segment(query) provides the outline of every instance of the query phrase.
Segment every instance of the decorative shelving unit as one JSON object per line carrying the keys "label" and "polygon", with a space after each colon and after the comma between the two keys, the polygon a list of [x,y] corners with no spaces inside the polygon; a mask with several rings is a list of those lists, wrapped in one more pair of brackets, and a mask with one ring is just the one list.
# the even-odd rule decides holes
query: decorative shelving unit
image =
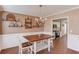
{"label": "decorative shelving unit", "polygon": [[11,13],[9,13],[6,17],[6,21],[10,21],[9,27],[23,27],[23,24],[22,26],[21,21],[17,20],[16,19],[15,15]]}
{"label": "decorative shelving unit", "polygon": [[25,19],[25,26],[26,30],[28,28],[34,28],[43,27],[44,26],[44,22],[43,24],[42,22],[39,18],[31,17],[27,17],[27,19]]}
{"label": "decorative shelving unit", "polygon": [[31,17],[27,17],[29,18],[25,19],[25,28],[32,28],[32,18]]}

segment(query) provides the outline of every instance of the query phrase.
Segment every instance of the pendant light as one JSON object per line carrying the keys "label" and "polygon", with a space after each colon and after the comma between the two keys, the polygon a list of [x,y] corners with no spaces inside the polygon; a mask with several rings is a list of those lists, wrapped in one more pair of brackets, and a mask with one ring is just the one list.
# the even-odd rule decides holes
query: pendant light
{"label": "pendant light", "polygon": [[39,5],[40,9],[40,19],[42,23],[45,23],[45,17],[43,15],[42,9],[43,5]]}

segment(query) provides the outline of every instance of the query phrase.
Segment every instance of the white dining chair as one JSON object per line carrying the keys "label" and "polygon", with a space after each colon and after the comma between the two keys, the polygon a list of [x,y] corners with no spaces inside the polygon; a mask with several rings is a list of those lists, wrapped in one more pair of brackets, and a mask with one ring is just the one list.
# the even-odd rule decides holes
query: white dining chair
{"label": "white dining chair", "polygon": [[51,39],[50,37],[50,41],[51,47],[54,47],[53,41],[55,38],[56,37],[52,37]]}
{"label": "white dining chair", "polygon": [[33,50],[33,46],[32,43],[28,42],[24,42],[26,43],[21,43],[23,44],[19,45],[19,53],[22,54],[25,52],[28,54],[32,54]]}

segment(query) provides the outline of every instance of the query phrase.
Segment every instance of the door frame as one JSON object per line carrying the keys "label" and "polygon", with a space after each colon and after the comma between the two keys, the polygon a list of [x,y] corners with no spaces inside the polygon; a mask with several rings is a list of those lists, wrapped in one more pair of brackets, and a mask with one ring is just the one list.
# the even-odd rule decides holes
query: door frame
{"label": "door frame", "polygon": [[[52,20],[52,24],[53,24],[53,20],[65,18],[67,19],[67,30],[66,28],[67,32],[66,30],[67,34],[67,38],[68,40],[69,30],[69,16],[63,16],[61,17],[56,17]],[[53,27],[52,25],[52,29],[53,31]]]}

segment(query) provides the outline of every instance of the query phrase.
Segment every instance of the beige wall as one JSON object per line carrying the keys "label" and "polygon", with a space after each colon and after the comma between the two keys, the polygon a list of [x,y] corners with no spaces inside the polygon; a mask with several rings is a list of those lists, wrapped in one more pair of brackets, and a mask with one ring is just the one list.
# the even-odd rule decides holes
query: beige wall
{"label": "beige wall", "polygon": [[[21,33],[30,32],[34,32],[43,31],[43,27],[35,28],[29,29],[25,29],[24,25],[23,27],[9,27],[9,25],[10,21],[6,21],[2,21],[3,33],[4,34],[8,34],[17,33]],[[19,14],[17,13],[13,13],[16,17],[16,19],[18,19],[22,22],[23,26],[25,23],[25,19],[28,15]],[[12,13],[10,12],[3,12],[3,14],[2,18],[5,20],[6,18],[6,16],[8,13]]]}
{"label": "beige wall", "polygon": [[[60,14],[52,16],[50,16],[55,18],[52,18],[52,20],[56,18],[65,17],[67,17],[65,16],[69,17],[69,33],[71,33],[71,30],[73,34],[79,34],[79,9],[76,9],[74,10]],[[50,25],[51,27],[50,23],[47,27],[48,29],[52,29],[52,27],[49,28]],[[48,19],[48,21],[49,21],[49,20]],[[51,21],[51,20],[50,19],[50,21]],[[47,24],[48,24],[48,23],[47,22]]]}
{"label": "beige wall", "polygon": [[51,30],[52,26],[52,21],[53,20],[49,19],[45,21],[44,28],[44,32],[52,32],[52,28]]}

